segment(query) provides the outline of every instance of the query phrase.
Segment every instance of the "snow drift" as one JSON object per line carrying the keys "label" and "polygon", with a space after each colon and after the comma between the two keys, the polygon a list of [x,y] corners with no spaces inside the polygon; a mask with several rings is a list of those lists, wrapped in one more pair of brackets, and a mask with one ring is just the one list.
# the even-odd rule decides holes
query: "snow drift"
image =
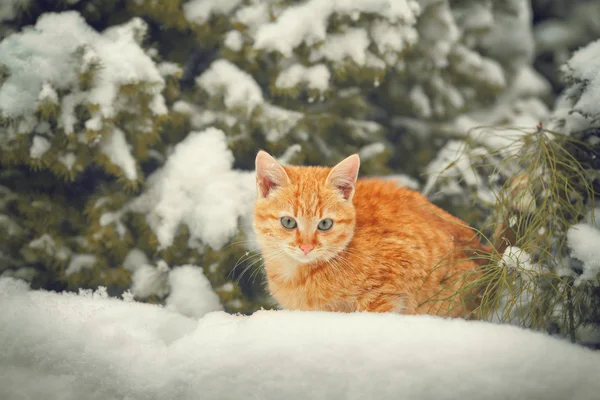
{"label": "snow drift", "polygon": [[80,295],[29,290],[24,282],[4,277],[0,281],[0,399],[23,399],[288,399],[598,399],[600,381],[589,376],[600,369],[600,354],[547,336],[515,327],[420,316],[404,316],[388,314],[262,311],[250,316],[236,316],[214,311],[199,319],[192,319],[161,307],[110,298],[102,291]]}

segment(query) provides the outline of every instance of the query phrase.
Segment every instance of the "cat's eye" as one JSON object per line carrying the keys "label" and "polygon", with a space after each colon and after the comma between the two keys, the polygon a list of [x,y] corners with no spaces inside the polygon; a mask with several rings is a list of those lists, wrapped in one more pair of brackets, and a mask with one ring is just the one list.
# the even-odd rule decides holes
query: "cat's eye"
{"label": "cat's eye", "polygon": [[284,227],[287,229],[294,229],[297,227],[297,223],[293,218],[289,217],[282,217],[280,220],[283,227]]}
{"label": "cat's eye", "polygon": [[326,231],[330,229],[333,225],[333,220],[329,219],[324,219],[320,221],[318,225],[318,229],[322,231]]}

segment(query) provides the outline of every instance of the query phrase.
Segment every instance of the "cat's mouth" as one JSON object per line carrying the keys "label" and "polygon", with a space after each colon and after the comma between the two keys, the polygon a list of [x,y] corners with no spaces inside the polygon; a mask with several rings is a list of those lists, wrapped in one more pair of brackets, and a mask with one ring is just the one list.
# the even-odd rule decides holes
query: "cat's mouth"
{"label": "cat's mouth", "polygon": [[307,254],[299,250],[300,251],[296,251],[292,248],[288,253],[292,258],[301,263],[304,264],[310,263],[315,261],[321,258],[318,251],[313,250]]}

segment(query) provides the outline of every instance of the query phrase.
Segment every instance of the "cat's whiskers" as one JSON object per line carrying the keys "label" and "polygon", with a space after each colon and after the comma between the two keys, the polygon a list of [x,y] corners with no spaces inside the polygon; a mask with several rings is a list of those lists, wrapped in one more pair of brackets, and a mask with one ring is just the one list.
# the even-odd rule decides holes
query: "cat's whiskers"
{"label": "cat's whiskers", "polygon": [[[245,254],[240,257],[234,266],[228,274],[227,277],[229,279],[233,277],[238,266],[245,262],[256,259],[257,257],[261,257],[262,256],[260,252],[256,251],[247,251]],[[254,253],[255,254],[250,254],[250,253]]]}

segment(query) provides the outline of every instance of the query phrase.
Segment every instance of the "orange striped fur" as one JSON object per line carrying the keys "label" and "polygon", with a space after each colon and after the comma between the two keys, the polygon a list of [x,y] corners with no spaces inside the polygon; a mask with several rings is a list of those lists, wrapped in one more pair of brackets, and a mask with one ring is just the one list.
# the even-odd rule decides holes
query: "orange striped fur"
{"label": "orange striped fur", "polygon": [[[490,248],[482,245],[473,231],[463,222],[429,202],[427,198],[419,193],[382,179],[357,179],[360,161],[357,155],[350,156],[333,168],[282,166],[266,152],[260,151],[256,160],[258,198],[255,206],[254,227],[264,260],[269,291],[283,308],[305,310],[395,312],[406,314],[441,314],[453,316],[466,316],[476,304],[458,296],[452,296],[461,284],[478,276],[479,262],[465,259],[476,251],[489,252]],[[292,217],[298,226],[291,229],[282,226],[281,217]],[[318,223],[324,219],[331,219],[334,225],[328,230],[318,230]]]}

